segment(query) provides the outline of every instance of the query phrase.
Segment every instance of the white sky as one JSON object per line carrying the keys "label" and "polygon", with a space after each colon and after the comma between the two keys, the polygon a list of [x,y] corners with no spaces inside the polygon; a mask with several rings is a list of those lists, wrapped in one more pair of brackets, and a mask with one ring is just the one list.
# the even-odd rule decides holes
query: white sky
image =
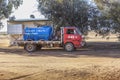
{"label": "white sky", "polygon": [[23,19],[30,18],[30,16],[31,14],[35,15],[35,18],[44,18],[44,16],[40,14],[41,13],[37,11],[37,8],[38,4],[36,0],[23,0],[23,4],[16,10],[15,9],[14,13],[10,16],[15,15],[16,19]]}
{"label": "white sky", "polygon": [[[23,0],[23,4],[20,6],[19,7],[17,10],[12,10],[14,11],[11,15],[11,16],[15,15],[16,19],[29,19],[31,14],[32,14],[36,17],[34,18],[43,18],[45,17],[41,14],[39,14],[41,13],[37,11],[37,6],[38,4],[36,0]],[[7,21],[5,20],[3,20],[4,29],[3,27],[0,31],[1,32],[6,32],[7,30]]]}

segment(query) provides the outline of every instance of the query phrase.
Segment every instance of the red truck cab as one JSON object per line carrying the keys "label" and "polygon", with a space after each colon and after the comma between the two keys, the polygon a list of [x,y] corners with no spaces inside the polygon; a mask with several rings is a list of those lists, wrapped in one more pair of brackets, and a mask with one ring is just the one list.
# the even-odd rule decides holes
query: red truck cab
{"label": "red truck cab", "polygon": [[77,48],[81,47],[82,45],[82,35],[80,31],[75,27],[64,27],[63,30],[63,39],[64,49],[67,51],[72,51],[76,49]]}

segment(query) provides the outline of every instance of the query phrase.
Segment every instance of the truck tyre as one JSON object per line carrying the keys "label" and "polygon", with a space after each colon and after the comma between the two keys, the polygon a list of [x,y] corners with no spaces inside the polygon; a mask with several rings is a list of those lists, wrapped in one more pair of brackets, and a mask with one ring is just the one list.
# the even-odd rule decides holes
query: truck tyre
{"label": "truck tyre", "polygon": [[64,47],[66,51],[70,52],[75,50],[74,45],[72,43],[68,43],[64,45],[66,46]]}
{"label": "truck tyre", "polygon": [[26,44],[24,47],[25,50],[29,52],[33,52],[36,51],[37,46],[34,44]]}

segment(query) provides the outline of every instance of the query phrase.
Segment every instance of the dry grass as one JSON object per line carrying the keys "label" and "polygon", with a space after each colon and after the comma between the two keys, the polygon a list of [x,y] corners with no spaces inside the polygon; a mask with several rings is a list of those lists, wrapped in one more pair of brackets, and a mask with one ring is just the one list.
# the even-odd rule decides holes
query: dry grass
{"label": "dry grass", "polygon": [[[105,67],[96,65],[93,66],[90,66],[79,69],[74,68],[72,69],[61,70],[51,69],[47,69],[43,72],[41,71],[37,73],[22,75],[21,76],[16,74],[17,76],[15,77],[11,77],[10,79],[10,76],[14,76],[15,74],[16,73],[8,73],[7,71],[7,76],[4,76],[4,74],[2,73],[3,75],[1,75],[5,77],[2,78],[0,74],[0,76],[1,80],[6,78],[7,79],[14,80],[18,79],[16,80],[120,80],[120,68],[115,68],[114,66],[108,67],[109,66]],[[9,75],[9,78],[8,77]]]}
{"label": "dry grass", "polygon": [[91,31],[92,32],[88,32],[90,33],[86,36],[87,39],[86,40],[90,42],[119,42],[118,35],[116,34],[108,34],[110,35],[103,37],[102,35],[98,35],[98,33],[96,37],[96,33]]}
{"label": "dry grass", "polygon": [[88,48],[78,50],[78,51],[70,53],[66,52],[63,50],[59,49],[55,50],[55,49],[48,50],[44,50],[32,53],[31,54],[24,51],[23,49],[19,48],[12,48],[8,47],[8,44],[9,40],[2,38],[4,39],[0,39],[0,80],[120,80],[120,53],[119,48],[116,44],[112,43],[118,47],[114,48],[111,46],[107,44],[107,47],[105,44],[107,43],[104,43],[98,46],[99,45],[95,43],[94,46],[88,46]]}
{"label": "dry grass", "polygon": [[47,70],[46,73],[43,74],[45,74],[43,80],[120,80],[120,67],[119,69],[114,67],[105,67],[95,66],[91,66],[87,68],[83,68],[79,70],[79,69],[64,70]]}

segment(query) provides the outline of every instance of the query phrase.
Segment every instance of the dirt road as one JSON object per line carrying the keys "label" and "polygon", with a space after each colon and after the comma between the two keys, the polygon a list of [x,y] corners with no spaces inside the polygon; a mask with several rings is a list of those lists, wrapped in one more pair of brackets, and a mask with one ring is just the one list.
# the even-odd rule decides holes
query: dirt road
{"label": "dirt road", "polygon": [[[28,53],[21,48],[14,47],[12,48],[7,46],[7,40],[3,42],[3,39],[0,44],[0,80],[120,80],[120,51],[118,43],[113,43],[110,45],[103,43],[95,43],[94,42],[94,47],[90,44],[93,44],[93,43],[89,43],[89,45],[85,48],[80,49],[74,52],[65,52],[64,50],[60,49],[43,49],[43,50],[32,53]],[[97,48],[98,45],[102,45],[98,47]],[[114,48],[113,46],[114,44]]]}

